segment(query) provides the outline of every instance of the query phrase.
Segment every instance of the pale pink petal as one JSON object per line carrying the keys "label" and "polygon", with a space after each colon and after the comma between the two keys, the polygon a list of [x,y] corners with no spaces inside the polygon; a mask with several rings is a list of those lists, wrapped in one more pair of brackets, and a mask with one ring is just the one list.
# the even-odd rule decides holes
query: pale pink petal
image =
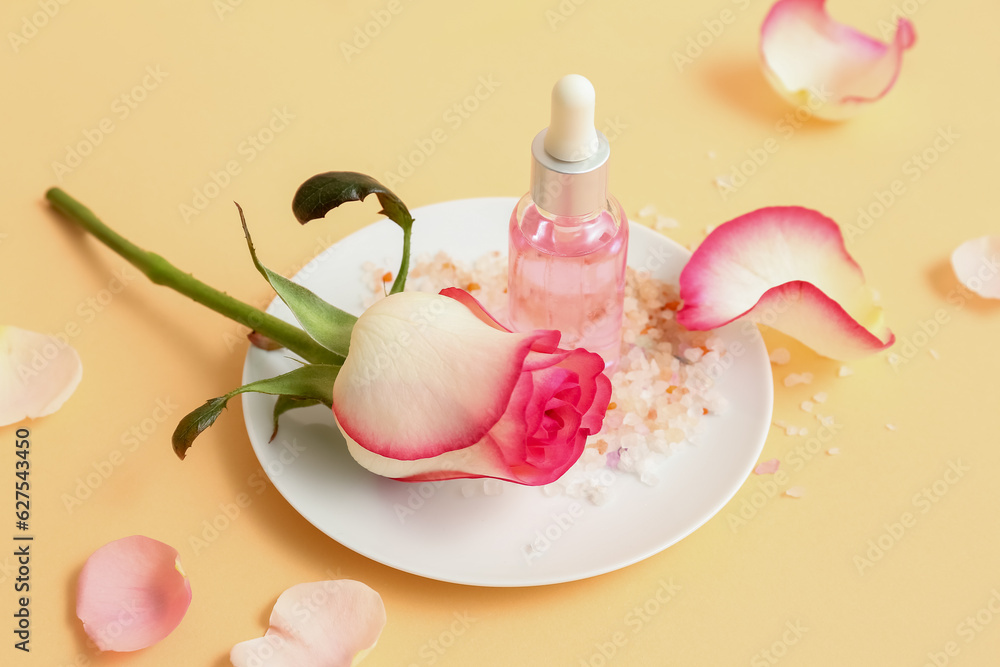
{"label": "pale pink petal", "polygon": [[168,545],[145,536],[135,535],[108,543],[93,553],[84,566],[78,581],[76,613],[84,625],[84,629],[100,650],[125,652],[142,649],[161,641],[177,627],[187,610],[192,596],[189,582],[180,567],[178,552]]}
{"label": "pale pink petal", "polygon": [[75,390],[82,377],[82,363],[76,351],[66,343],[54,337],[10,326],[0,326],[0,426],[16,423],[26,418],[35,418],[48,415],[59,409]]}
{"label": "pale pink petal", "polygon": [[850,117],[866,105],[883,97],[893,86],[900,72],[903,52],[913,46],[915,39],[914,26],[906,19],[900,17],[893,43],[886,44],[832,19],[825,9],[825,0],[780,0],[771,9],[762,26],[760,49],[763,69],[772,86],[785,98],[820,118],[835,120]]}
{"label": "pale pink petal", "polygon": [[1000,299],[1000,235],[985,236],[967,241],[954,250],[951,259],[953,269],[960,282],[968,289],[985,298]]}
{"label": "pale pink petal", "polygon": [[780,465],[779,459],[775,458],[768,460],[761,463],[754,469],[754,473],[758,475],[772,474],[778,470]]}
{"label": "pale pink petal", "polygon": [[883,323],[882,309],[875,305],[870,289],[865,286],[862,271],[848,253],[836,223],[815,211],[799,207],[768,207],[741,216],[716,228],[695,251],[680,275],[680,296],[684,303],[676,319],[690,330],[706,330],[716,328],[744,316],[795,337],[822,355],[841,360],[858,358],[888,348],[895,340]]}
{"label": "pale pink petal", "polygon": [[402,460],[425,458],[468,447],[480,440],[503,415],[512,392],[521,374],[523,362],[536,345],[547,349],[552,347],[553,332],[514,334],[487,326],[462,303],[450,297],[416,292],[403,292],[383,298],[362,314],[352,331],[351,350],[338,376],[333,389],[334,412],[342,430],[376,454]]}
{"label": "pale pink petal", "polygon": [[478,318],[483,322],[498,330],[510,332],[511,330],[505,327],[501,324],[484,308],[480,302],[467,291],[457,288],[452,287],[443,289],[438,293],[456,300],[464,305]]}
{"label": "pale pink petal", "polygon": [[263,637],[242,642],[234,646],[229,659],[235,667],[347,667],[357,664],[376,644],[386,622],[385,609],[380,595],[361,582],[346,579],[298,584],[282,592],[273,608],[269,622],[270,626]]}

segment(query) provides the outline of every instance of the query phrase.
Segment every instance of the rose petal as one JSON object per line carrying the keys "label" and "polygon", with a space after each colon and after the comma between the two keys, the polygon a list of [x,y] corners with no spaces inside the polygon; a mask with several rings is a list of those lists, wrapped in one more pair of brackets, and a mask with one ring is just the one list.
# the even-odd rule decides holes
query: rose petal
{"label": "rose petal", "polygon": [[190,584],[180,567],[177,551],[168,545],[145,536],[135,535],[111,542],[96,550],[88,559],[79,577],[76,612],[84,625],[84,629],[100,650],[133,651],[148,647],[162,640],[176,628],[186,612],[192,597]]}
{"label": "rose petal", "polygon": [[555,349],[559,332],[515,334],[488,327],[467,307],[453,298],[417,292],[392,294],[368,308],[355,325],[351,337],[351,350],[333,387],[334,412],[342,430],[377,454],[403,460],[425,458],[464,448],[478,442],[503,415],[526,358],[532,350]]}
{"label": "rose petal", "polygon": [[968,289],[985,298],[1000,299],[1000,236],[985,236],[964,242],[952,254],[951,260],[954,271],[960,282]]}
{"label": "rose petal", "polygon": [[760,47],[763,71],[776,91],[795,105],[807,105],[812,114],[830,121],[852,116],[867,104],[883,97],[893,86],[900,72],[903,52],[913,46],[915,39],[914,26],[906,19],[900,17],[893,42],[885,44],[831,18],[825,8],[825,0],[780,0],[771,9],[762,26]]}
{"label": "rose petal", "polygon": [[386,622],[385,608],[379,594],[361,582],[346,579],[298,584],[286,590],[279,596],[269,619],[270,626],[263,637],[242,642],[234,646],[229,656],[234,667],[348,667],[357,663],[375,646]]}
{"label": "rose petal", "polygon": [[895,338],[882,322],[882,309],[874,304],[871,292],[864,284],[863,273],[848,253],[836,223],[815,211],[799,207],[768,207],[741,216],[716,228],[695,251],[680,275],[680,294],[685,306],[677,312],[677,320],[690,330],[713,329],[746,315],[753,321],[763,323],[798,339],[822,355],[841,360],[858,358],[888,348]]}
{"label": "rose petal", "polygon": [[26,418],[36,418],[51,414],[60,408],[76,389],[82,377],[82,364],[78,354],[73,348],[53,337],[11,326],[0,326],[0,426],[16,423]]}

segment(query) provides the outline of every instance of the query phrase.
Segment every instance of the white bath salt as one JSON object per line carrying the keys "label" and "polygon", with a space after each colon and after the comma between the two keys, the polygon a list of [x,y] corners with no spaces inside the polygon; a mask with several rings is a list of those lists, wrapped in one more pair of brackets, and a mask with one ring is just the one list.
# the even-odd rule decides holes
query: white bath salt
{"label": "white bath salt", "polygon": [[896,425],[890,423],[886,423],[888,424],[885,424],[885,428],[890,431],[896,431],[897,429]]}
{"label": "white bath salt", "polygon": [[651,217],[657,215],[657,208],[653,203],[648,204],[638,211],[638,217],[643,218]]}
{"label": "white bath salt", "polygon": [[843,364],[839,369],[838,374],[839,377],[846,377],[854,374],[853,369]]}
{"label": "white bath salt", "polygon": [[808,401],[803,401],[800,405],[801,410],[805,412],[812,412],[814,406],[814,402]]}
{"label": "white bath salt", "polygon": [[819,404],[825,403],[828,398],[828,394],[825,392],[820,392],[813,395],[812,400],[816,403],[821,403]]}
{"label": "white bath salt", "polygon": [[[611,377],[612,395],[602,431],[589,438],[583,456],[557,483],[546,486],[543,493],[584,499],[596,505],[609,502],[614,479],[625,474],[649,485],[661,477],[661,467],[669,455],[686,446],[696,445],[702,420],[728,411],[727,403],[715,389],[704,387],[703,377],[714,377],[715,369],[730,364],[725,343],[717,333],[687,331],[676,322],[675,314],[680,298],[676,287],[629,268],[627,272],[622,353],[617,370]],[[413,259],[406,289],[412,291],[437,292],[446,287],[456,286],[471,292],[501,323],[507,320],[507,258],[497,251],[483,256],[471,263],[460,261],[443,252],[432,255],[422,255]],[[366,285],[371,285],[366,306],[384,297],[382,275],[390,270],[372,263],[365,266]],[[477,487],[480,493],[491,494],[497,487],[490,485]],[[639,213],[656,212],[652,204]]]}
{"label": "white bath salt", "polygon": [[480,490],[481,486],[478,480],[465,481],[461,486],[461,493],[463,497],[468,498],[478,495],[478,491]]}
{"label": "white bath salt", "polygon": [[679,228],[680,224],[676,219],[657,214],[655,218],[653,229],[659,232],[663,232],[669,229]]}
{"label": "white bath salt", "polygon": [[732,183],[730,178],[725,175],[715,177],[714,183],[718,188],[728,190],[732,189]]}
{"label": "white bath salt", "polygon": [[928,351],[929,355],[935,360],[940,360],[940,356],[938,352],[934,349],[929,347]]}
{"label": "white bath salt", "polygon": [[805,493],[804,488],[800,486],[792,486],[785,490],[784,495],[790,498],[798,499],[803,497]]}
{"label": "white bath salt", "polygon": [[796,436],[800,435],[800,430],[798,426],[793,425],[789,425],[785,427],[786,435],[791,436]]}
{"label": "white bath salt", "polygon": [[818,420],[825,426],[833,428],[836,425],[835,418],[831,416],[827,416],[816,414],[817,421]]}
{"label": "white bath salt", "polygon": [[709,225],[708,225],[704,228],[704,232],[706,236],[710,235],[715,229],[718,225],[711,224]]}
{"label": "white bath salt", "polygon": [[781,347],[770,351],[769,356],[770,362],[777,365],[785,365],[789,363],[791,359],[790,351],[785,348]]}
{"label": "white bath salt", "polygon": [[840,449],[837,447],[833,447],[828,449],[826,453],[831,456],[835,456],[840,454]]}
{"label": "white bath salt", "polygon": [[895,368],[902,363],[902,359],[897,354],[893,353],[889,353],[885,358],[886,362],[891,366]]}
{"label": "white bath salt", "polygon": [[800,427],[798,435],[803,436],[808,436],[810,430],[806,427]]}
{"label": "white bath salt", "polygon": [[711,159],[715,159],[717,155],[715,151],[710,149],[707,153],[708,158]]}
{"label": "white bath salt", "polygon": [[782,420],[773,420],[773,425],[783,429],[787,427],[787,423]]}
{"label": "white bath salt", "polygon": [[810,384],[813,379],[813,374],[808,372],[804,373],[792,373],[786,376],[783,382],[785,387],[791,387],[802,384]]}

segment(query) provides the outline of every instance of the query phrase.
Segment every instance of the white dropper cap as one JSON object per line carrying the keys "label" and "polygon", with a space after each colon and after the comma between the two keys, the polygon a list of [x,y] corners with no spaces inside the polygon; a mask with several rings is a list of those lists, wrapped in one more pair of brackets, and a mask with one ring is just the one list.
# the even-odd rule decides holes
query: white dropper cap
{"label": "white dropper cap", "polygon": [[588,79],[578,74],[569,74],[560,79],[553,88],[551,103],[551,118],[544,144],[545,151],[554,158],[567,162],[578,162],[588,159],[597,153],[599,143],[594,121],[596,93],[594,87]]}

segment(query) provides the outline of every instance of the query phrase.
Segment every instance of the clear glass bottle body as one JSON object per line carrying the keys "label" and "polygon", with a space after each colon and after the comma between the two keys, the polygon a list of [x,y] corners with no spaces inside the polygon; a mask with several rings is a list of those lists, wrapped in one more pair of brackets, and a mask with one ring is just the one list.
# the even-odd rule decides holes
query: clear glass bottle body
{"label": "clear glass bottle body", "polygon": [[585,216],[557,216],[538,208],[528,193],[520,200],[511,217],[509,228],[509,269],[508,290],[510,322],[515,330],[556,329],[562,333],[560,347],[571,349],[581,347],[601,355],[604,359],[607,373],[613,371],[620,355],[628,234],[627,218],[620,203],[609,195],[603,208]]}

